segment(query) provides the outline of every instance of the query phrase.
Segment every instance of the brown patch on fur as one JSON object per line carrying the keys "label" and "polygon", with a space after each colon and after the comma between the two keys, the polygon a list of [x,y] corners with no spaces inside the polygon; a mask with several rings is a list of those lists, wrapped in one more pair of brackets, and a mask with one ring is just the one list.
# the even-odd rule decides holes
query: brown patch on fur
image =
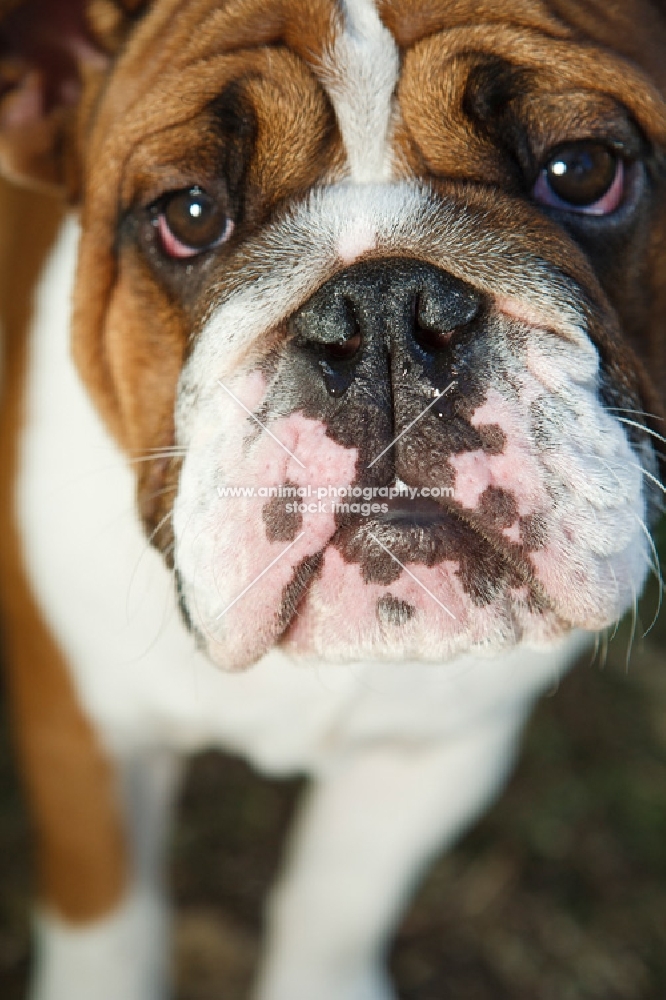
{"label": "brown patch on fur", "polygon": [[[262,516],[266,529],[266,537],[270,542],[279,541],[293,541],[302,526],[302,515],[297,511],[287,512],[286,503],[297,503],[297,498],[288,498],[277,496],[267,501],[262,510]],[[287,481],[285,487],[295,487],[294,483]]]}
{"label": "brown patch on fur", "polygon": [[531,551],[536,551],[544,546],[547,538],[547,523],[544,516],[536,513],[520,518],[520,534],[522,543],[526,550]]}
{"label": "brown patch on fur", "polygon": [[[382,523],[381,517],[375,521],[353,522],[341,527],[335,537],[335,544],[346,563],[358,563],[364,582],[389,585],[400,577],[403,565],[412,566],[420,564],[431,567],[446,561],[458,562],[457,575],[470,599],[479,606],[487,605],[509,588],[526,585],[531,588],[538,587],[531,569],[514,546],[503,541],[499,544],[495,539],[496,532],[482,533],[468,521],[466,513],[449,508],[448,512],[442,512],[442,519],[426,528]],[[378,539],[384,547],[377,544]]]}
{"label": "brown patch on fur", "polygon": [[482,448],[485,453],[492,455],[498,455],[503,453],[506,441],[506,435],[498,424],[481,424],[476,428],[481,439],[482,443]]}
{"label": "brown patch on fur", "polygon": [[291,579],[283,589],[279,608],[276,615],[280,632],[284,632],[288,627],[297,611],[299,603],[307,587],[320,569],[323,561],[323,553],[319,552],[304,558],[295,566]]}
{"label": "brown patch on fur", "polygon": [[119,52],[127,37],[128,32],[141,14],[145,12],[152,0],[88,0],[86,7],[86,20],[94,37],[107,53],[115,55]]}
{"label": "brown patch on fur", "polygon": [[187,328],[181,312],[173,308],[149,274],[145,265],[131,254],[121,255],[118,277],[109,304],[104,326],[104,342],[97,347],[104,351],[107,370],[115,388],[115,403],[119,421],[122,425],[125,447],[136,463],[139,509],[149,534],[158,529],[154,541],[163,550],[171,545],[170,522],[164,521],[174,499],[180,464],[178,458],[147,460],[153,451],[159,453],[173,445],[174,437],[173,419],[176,387],[182,366],[187,340]]}
{"label": "brown patch on fur", "polygon": [[626,57],[643,68],[662,90],[666,90],[666,68],[664,60],[664,52],[666,48],[666,23],[663,18],[664,4],[659,0],[655,4],[649,0],[635,0],[619,3],[607,3],[603,0],[581,3],[577,0],[548,0],[548,5],[554,15],[567,23],[578,37],[591,40]]}
{"label": "brown patch on fur", "polygon": [[495,486],[488,486],[479,497],[479,509],[480,517],[484,525],[488,525],[492,529],[500,531],[511,526],[518,519],[518,507],[514,496],[511,492]]}
{"label": "brown patch on fur", "polygon": [[388,593],[379,598],[376,609],[378,620],[383,624],[398,626],[403,625],[414,617],[417,608],[405,601],[397,598],[393,595]]}
{"label": "brown patch on fur", "polygon": [[[249,179],[248,201],[264,203],[264,216],[274,206],[287,198],[306,193],[317,179],[342,168],[344,157],[332,110],[310,73],[305,70],[303,63],[290,53],[285,51],[270,54],[270,73],[250,80],[246,90],[256,112],[258,127],[257,142]],[[275,127],[276,122],[281,123],[278,131]]]}
{"label": "brown patch on fur", "polygon": [[41,615],[27,582],[15,519],[14,496],[19,431],[23,417],[23,389],[31,295],[44,256],[61,216],[60,206],[52,200],[34,194],[11,192],[0,182],[0,307],[2,311],[5,367],[0,435],[2,474],[0,482],[0,595],[3,611],[3,633],[15,731],[36,832],[40,891],[45,901],[70,921],[83,921],[103,915],[119,900],[127,880],[127,858],[113,772],[81,708],[63,657]]}

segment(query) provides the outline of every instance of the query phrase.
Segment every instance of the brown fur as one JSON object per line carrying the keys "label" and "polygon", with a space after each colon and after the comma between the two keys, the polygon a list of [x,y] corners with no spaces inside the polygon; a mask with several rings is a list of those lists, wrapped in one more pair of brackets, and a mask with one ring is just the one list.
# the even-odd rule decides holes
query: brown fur
{"label": "brown fur", "polygon": [[15,521],[14,488],[18,434],[23,412],[23,379],[26,362],[27,331],[31,313],[31,294],[44,257],[61,218],[61,206],[52,198],[13,190],[0,181],[0,309],[4,347],[4,388],[0,418],[0,597],[3,615],[3,634],[14,723],[37,836],[39,888],[42,898],[72,921],[86,920],[105,912],[121,896],[126,876],[125,847],[111,771],[93,732],[78,703],[64,659],[38,609],[27,583]]}

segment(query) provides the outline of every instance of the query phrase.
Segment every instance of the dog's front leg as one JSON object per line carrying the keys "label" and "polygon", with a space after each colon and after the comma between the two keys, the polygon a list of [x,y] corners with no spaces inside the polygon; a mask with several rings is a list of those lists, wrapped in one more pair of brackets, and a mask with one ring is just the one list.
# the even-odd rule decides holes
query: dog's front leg
{"label": "dog's front leg", "polygon": [[163,890],[163,863],[172,805],[180,769],[178,759],[168,751],[148,749],[134,754],[118,765],[118,783],[125,821],[126,838],[130,851],[129,880],[122,897],[112,909],[84,921],[74,920],[56,910],[57,900],[39,910],[36,920],[37,954],[29,1000],[164,1000],[169,994],[169,941],[168,910]]}
{"label": "dog's front leg", "polygon": [[314,785],[305,803],[294,836],[286,870],[269,907],[269,943],[255,996],[260,1000],[387,1000],[394,996],[382,962],[389,937],[412,887],[434,853],[453,840],[483,807],[507,774],[524,716],[522,706],[486,721],[454,742],[418,744],[370,744],[349,749]]}

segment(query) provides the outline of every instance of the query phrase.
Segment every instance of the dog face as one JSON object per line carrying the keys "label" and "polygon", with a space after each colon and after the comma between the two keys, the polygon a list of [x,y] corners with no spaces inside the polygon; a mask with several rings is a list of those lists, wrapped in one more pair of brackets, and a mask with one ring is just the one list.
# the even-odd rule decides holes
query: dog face
{"label": "dog face", "polygon": [[[665,26],[647,3],[631,2],[618,14],[595,2],[586,14],[563,2],[417,3],[406,0],[160,1],[133,14],[104,2],[89,5],[87,22],[72,2],[70,44],[82,81],[76,117],[38,115],[42,147],[71,132],[67,175],[80,189],[82,232],[74,327],[76,362],[112,432],[137,463],[139,508],[151,539],[173,565],[184,615],[211,659],[226,667],[246,667],[276,645],[321,658],[445,658],[460,652],[551,641],[573,627],[600,629],[615,621],[635,599],[653,559],[648,528],[660,506],[656,434],[660,431],[665,204],[661,160],[666,128],[659,64]],[[33,165],[34,81],[18,73],[5,104],[6,149]],[[20,11],[8,19],[3,42],[44,63],[43,48],[27,44]],[[59,75],[59,96],[73,94],[68,63]]]}

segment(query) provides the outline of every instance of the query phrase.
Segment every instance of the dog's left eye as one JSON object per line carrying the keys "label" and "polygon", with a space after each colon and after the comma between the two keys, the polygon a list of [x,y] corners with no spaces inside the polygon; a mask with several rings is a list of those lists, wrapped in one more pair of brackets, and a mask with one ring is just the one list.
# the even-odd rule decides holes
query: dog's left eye
{"label": "dog's left eye", "polygon": [[163,249],[168,256],[175,258],[189,258],[220,244],[230,237],[233,227],[233,223],[217,200],[197,186],[189,189],[176,192],[164,198],[154,210],[154,223],[158,230]]}
{"label": "dog's left eye", "polygon": [[624,198],[627,170],[623,160],[604,144],[589,141],[573,143],[559,148],[550,158],[542,169],[533,189],[533,198],[542,204],[580,214],[603,216],[610,214],[618,208]]}

